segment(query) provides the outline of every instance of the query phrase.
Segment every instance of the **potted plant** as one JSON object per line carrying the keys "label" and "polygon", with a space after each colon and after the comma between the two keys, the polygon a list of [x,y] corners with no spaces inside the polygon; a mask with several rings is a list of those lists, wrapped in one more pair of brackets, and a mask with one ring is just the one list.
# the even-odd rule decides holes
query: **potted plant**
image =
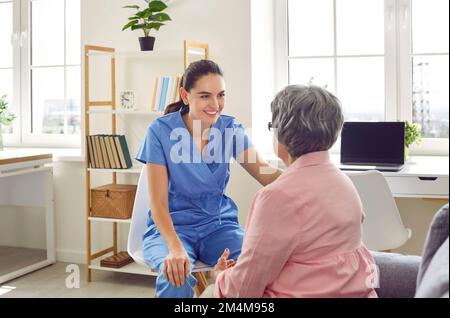
{"label": "potted plant", "polygon": [[421,142],[421,135],[420,128],[418,124],[412,124],[407,121],[405,121],[405,162],[408,158],[408,152],[409,146],[415,143],[417,143],[417,144]]}
{"label": "potted plant", "polygon": [[6,125],[11,125],[14,119],[15,119],[15,115],[8,112],[8,103],[6,99],[7,97],[6,95],[2,95],[0,99],[0,151],[3,150],[2,126],[3,125],[8,126]]}
{"label": "potted plant", "polygon": [[152,29],[159,31],[160,27],[163,26],[165,21],[172,21],[169,15],[163,12],[167,7],[167,6],[164,2],[156,0],[148,1],[148,6],[142,10],[140,8],[138,5],[132,5],[122,7],[124,8],[130,8],[138,11],[132,16],[128,18],[129,22],[124,26],[123,25],[122,31],[127,29],[131,29],[132,31],[140,29],[144,32],[144,37],[139,37],[140,46],[142,51],[152,51],[154,47],[155,37],[149,35]]}

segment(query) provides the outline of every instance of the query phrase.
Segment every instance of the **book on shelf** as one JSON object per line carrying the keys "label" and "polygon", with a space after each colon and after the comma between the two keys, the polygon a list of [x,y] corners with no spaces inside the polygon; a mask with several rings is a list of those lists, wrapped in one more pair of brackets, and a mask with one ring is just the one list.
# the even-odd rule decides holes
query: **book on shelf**
{"label": "book on shelf", "polygon": [[107,135],[104,134],[100,135],[93,135],[87,136],[88,150],[88,167],[96,169],[128,169],[132,167],[132,162],[125,136],[123,135]]}
{"label": "book on shelf", "polygon": [[94,143],[94,139],[93,136],[87,136],[88,144],[89,148],[90,146],[90,151],[89,164],[91,168],[97,167],[99,165],[98,162],[98,157],[96,148]]}
{"label": "book on shelf", "polygon": [[167,106],[177,101],[179,97],[179,89],[181,82],[181,76],[159,76],[154,79],[153,93],[151,105],[151,111],[158,112],[163,112]]}
{"label": "book on shelf", "polygon": [[158,109],[158,111],[163,111],[165,107],[165,103],[166,99],[168,86],[169,82],[169,77],[163,77],[161,92]]}
{"label": "book on shelf", "polygon": [[132,258],[127,252],[123,251],[115,255],[110,256],[101,260],[100,265],[103,267],[120,268],[124,266],[133,262]]}
{"label": "book on shelf", "polygon": [[173,103],[177,102],[179,99],[179,89],[181,85],[181,80],[182,76],[177,76],[175,86],[173,91],[172,100]]}
{"label": "book on shelf", "polygon": [[104,140],[104,135],[100,135],[99,138],[101,149],[102,154],[105,168],[107,169],[111,169],[111,165],[110,163],[108,154],[106,150],[106,146]]}
{"label": "book on shelf", "polygon": [[108,157],[109,162],[112,169],[116,169],[121,168],[116,165],[112,151],[112,149],[109,140],[108,136],[105,135],[103,139],[105,144]]}
{"label": "book on shelf", "polygon": [[114,136],[114,139],[122,169],[127,169],[132,167],[132,163],[128,148],[125,137],[124,135],[118,135]]}
{"label": "book on shelf", "polygon": [[156,98],[158,90],[159,81],[159,77],[155,77],[154,81],[153,92],[152,100],[150,109],[152,110],[150,111],[156,111]]}
{"label": "book on shelf", "polygon": [[96,168],[104,169],[105,168],[104,161],[101,149],[99,137],[98,135],[94,136],[93,135],[94,141],[94,143],[97,150],[98,161],[98,165]]}
{"label": "book on shelf", "polygon": [[88,157],[88,166],[89,168],[93,168],[95,164],[94,159],[94,151],[92,147],[91,136],[86,136],[86,142],[88,146],[87,145]]}
{"label": "book on shelf", "polygon": [[157,111],[158,111],[160,99],[162,82],[162,78],[161,77],[157,77],[155,82],[156,86],[154,89],[155,94],[153,98],[152,111],[156,112]]}
{"label": "book on shelf", "polygon": [[117,148],[116,148],[114,140],[112,135],[110,135],[109,137],[108,135],[108,140],[111,146],[113,156],[115,164],[118,170],[119,169],[121,168],[121,166],[117,152]]}
{"label": "book on shelf", "polygon": [[173,78],[168,78],[168,83],[166,95],[165,97],[163,111],[164,111],[167,106],[171,103],[172,91],[175,84],[174,85],[175,79]]}

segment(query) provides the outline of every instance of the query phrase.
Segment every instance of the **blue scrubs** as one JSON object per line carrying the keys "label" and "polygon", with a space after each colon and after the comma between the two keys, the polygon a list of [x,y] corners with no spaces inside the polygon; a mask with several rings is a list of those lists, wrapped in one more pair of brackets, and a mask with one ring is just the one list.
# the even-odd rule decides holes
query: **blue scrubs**
{"label": "blue scrubs", "polygon": [[[225,193],[230,175],[229,163],[232,157],[236,159],[241,153],[251,147],[251,143],[242,126],[236,123],[233,117],[221,115],[212,127],[206,151],[203,157],[195,145],[181,117],[190,110],[185,106],[181,111],[166,115],[155,120],[149,127],[144,141],[135,159],[145,164],[149,163],[167,166],[169,181],[168,197],[169,210],[175,229],[191,260],[191,271],[197,259],[209,265],[214,266],[226,247],[230,250],[230,258],[237,259],[241,251],[244,232],[238,222],[238,207]],[[143,236],[144,257],[148,265],[159,272],[156,284],[156,297],[193,297],[196,281],[191,274],[184,285],[178,288],[166,281],[162,272],[164,260],[168,254],[167,246],[155,225],[150,210],[146,230]]]}

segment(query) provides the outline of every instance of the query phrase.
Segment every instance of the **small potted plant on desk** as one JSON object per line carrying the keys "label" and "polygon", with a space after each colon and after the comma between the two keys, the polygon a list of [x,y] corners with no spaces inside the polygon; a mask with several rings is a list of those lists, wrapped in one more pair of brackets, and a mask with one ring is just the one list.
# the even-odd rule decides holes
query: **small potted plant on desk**
{"label": "small potted plant on desk", "polygon": [[163,1],[153,0],[148,2],[148,6],[144,9],[142,11],[138,5],[125,6],[122,8],[130,8],[138,10],[133,16],[129,17],[129,21],[124,27],[123,25],[122,31],[128,29],[135,30],[142,29],[144,33],[144,37],[139,37],[140,46],[142,51],[152,51],[154,47],[155,37],[149,35],[152,29],[159,31],[160,27],[163,26],[165,21],[172,21],[169,15],[163,12],[167,7],[167,6]]}
{"label": "small potted plant on desk", "polygon": [[8,112],[8,103],[6,99],[7,97],[8,96],[4,95],[0,97],[0,151],[4,150],[3,149],[2,124],[3,126],[11,125],[15,118],[15,115]]}
{"label": "small potted plant on desk", "polygon": [[413,143],[419,144],[421,141],[421,134],[419,125],[410,123],[407,121],[405,121],[405,163],[408,159],[408,153],[410,145],[415,144]]}

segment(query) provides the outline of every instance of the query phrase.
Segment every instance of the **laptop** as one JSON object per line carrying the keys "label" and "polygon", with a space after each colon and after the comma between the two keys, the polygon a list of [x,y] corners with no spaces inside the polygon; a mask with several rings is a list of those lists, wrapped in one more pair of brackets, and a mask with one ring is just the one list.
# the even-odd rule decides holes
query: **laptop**
{"label": "laptop", "polygon": [[401,170],[404,165],[405,137],[405,126],[403,122],[345,122],[341,135],[341,159],[340,170],[347,170],[364,171],[368,170],[391,171],[395,172]]}

